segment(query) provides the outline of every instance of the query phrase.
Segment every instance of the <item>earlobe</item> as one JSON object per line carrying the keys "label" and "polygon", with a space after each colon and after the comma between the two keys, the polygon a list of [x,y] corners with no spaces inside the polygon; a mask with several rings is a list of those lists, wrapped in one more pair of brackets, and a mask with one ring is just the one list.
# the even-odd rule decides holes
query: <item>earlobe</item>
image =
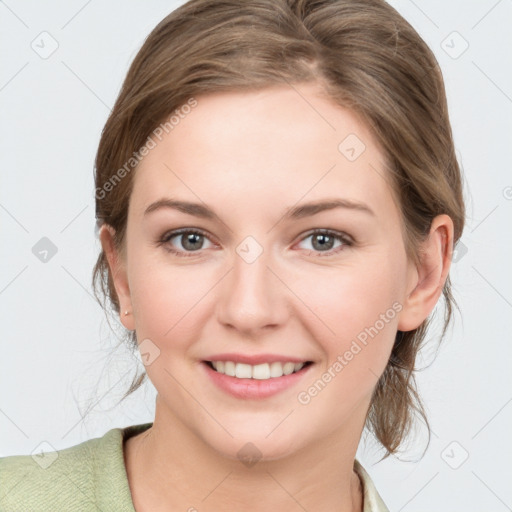
{"label": "earlobe", "polygon": [[[115,229],[105,223],[100,229],[99,236],[108,264],[112,280],[118,297],[120,312],[120,319],[123,325],[129,330],[134,330],[134,319],[132,313],[132,307],[131,298],[126,269],[122,256],[115,242]],[[125,314],[128,310],[129,314]]]}
{"label": "earlobe", "polygon": [[413,278],[403,302],[403,307],[398,324],[398,330],[406,332],[413,330],[420,326],[434,308],[441,294],[449,272],[453,248],[453,223],[449,215],[443,214],[435,217],[432,222],[428,238],[422,244],[420,250],[420,262],[417,266]]}

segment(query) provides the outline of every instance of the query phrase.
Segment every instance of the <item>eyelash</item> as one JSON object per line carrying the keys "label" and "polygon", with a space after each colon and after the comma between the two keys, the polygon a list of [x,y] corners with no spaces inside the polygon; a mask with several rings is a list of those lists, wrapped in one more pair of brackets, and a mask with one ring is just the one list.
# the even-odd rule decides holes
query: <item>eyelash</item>
{"label": "eyelash", "polygon": [[[354,245],[353,239],[346,234],[327,229],[317,229],[309,233],[299,241],[301,242],[310,237],[321,234],[329,236],[342,242],[342,245],[335,249],[323,252],[321,251],[317,253],[315,257],[326,257],[333,256],[346,248]],[[156,244],[159,246],[165,246],[165,250],[179,257],[191,257],[196,255],[200,251],[191,251],[187,252],[179,251],[171,248],[166,244],[173,238],[183,234],[195,234],[209,238],[207,233],[199,229],[184,228],[165,233]],[[317,251],[310,250],[309,253]]]}

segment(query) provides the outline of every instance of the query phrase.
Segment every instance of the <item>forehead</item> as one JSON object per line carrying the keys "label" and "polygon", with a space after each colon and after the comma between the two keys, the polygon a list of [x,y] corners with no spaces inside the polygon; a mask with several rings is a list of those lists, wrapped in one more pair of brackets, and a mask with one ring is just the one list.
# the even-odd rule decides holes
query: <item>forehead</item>
{"label": "forehead", "polygon": [[200,200],[224,210],[228,203],[233,211],[239,208],[255,213],[264,206],[282,209],[301,200],[310,201],[336,196],[369,203],[376,212],[394,207],[392,192],[385,170],[384,157],[368,128],[355,113],[337,105],[323,95],[316,85],[303,85],[290,87],[276,87],[253,92],[225,92],[196,96],[197,105],[180,118],[179,123],[172,128],[141,161],[136,171],[133,193],[134,206],[142,208],[150,202],[168,196],[195,201]]}

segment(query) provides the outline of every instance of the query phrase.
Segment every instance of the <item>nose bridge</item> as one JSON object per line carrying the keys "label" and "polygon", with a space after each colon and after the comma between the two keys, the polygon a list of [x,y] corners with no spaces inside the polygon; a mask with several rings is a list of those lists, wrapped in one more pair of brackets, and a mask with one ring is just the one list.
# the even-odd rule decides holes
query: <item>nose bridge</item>
{"label": "nose bridge", "polygon": [[272,267],[271,250],[266,251],[260,243],[253,237],[248,236],[236,248],[233,257],[233,267],[224,284],[221,297],[218,303],[218,317],[220,322],[226,325],[230,325],[238,330],[248,332],[255,331],[268,326],[275,326],[284,321],[284,316],[286,312],[286,300],[283,286],[273,273],[268,267]]}

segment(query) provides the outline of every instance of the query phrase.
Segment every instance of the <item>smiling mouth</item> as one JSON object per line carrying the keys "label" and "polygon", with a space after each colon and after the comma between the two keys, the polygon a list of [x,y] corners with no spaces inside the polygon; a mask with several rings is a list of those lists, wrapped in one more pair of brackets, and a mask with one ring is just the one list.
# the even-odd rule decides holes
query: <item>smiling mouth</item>
{"label": "smiling mouth", "polygon": [[265,363],[253,365],[242,363],[236,363],[232,361],[204,361],[205,364],[218,373],[239,379],[269,380],[299,372],[314,363],[310,361],[302,363],[287,362],[283,363],[279,362]]}

